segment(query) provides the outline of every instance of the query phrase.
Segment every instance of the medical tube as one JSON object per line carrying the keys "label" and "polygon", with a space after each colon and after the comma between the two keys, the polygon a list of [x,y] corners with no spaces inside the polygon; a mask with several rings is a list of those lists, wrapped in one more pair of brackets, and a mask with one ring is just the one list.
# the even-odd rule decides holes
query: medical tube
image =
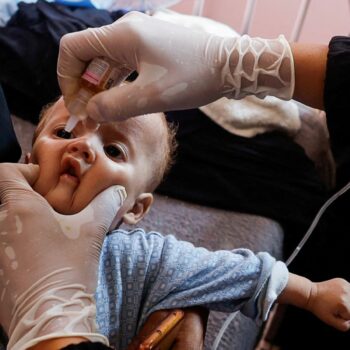
{"label": "medical tube", "polygon": [[104,57],[97,57],[90,62],[80,79],[80,88],[74,98],[67,104],[67,108],[70,114],[68,121],[65,128],[66,131],[71,132],[79,121],[87,118],[85,110],[88,102],[91,97],[96,94],[112,87],[119,83],[120,74],[118,69],[114,67],[112,61]]}

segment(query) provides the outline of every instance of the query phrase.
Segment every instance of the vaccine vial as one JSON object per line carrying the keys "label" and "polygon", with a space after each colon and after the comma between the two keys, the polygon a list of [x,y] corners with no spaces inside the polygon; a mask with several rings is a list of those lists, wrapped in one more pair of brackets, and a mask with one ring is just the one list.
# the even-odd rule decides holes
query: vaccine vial
{"label": "vaccine vial", "polygon": [[71,132],[79,121],[86,119],[87,117],[85,110],[89,99],[94,95],[110,88],[118,84],[120,79],[119,70],[114,66],[112,61],[104,57],[97,57],[90,62],[80,79],[80,88],[74,98],[68,103],[67,108],[70,114],[68,121],[65,127],[66,132]]}

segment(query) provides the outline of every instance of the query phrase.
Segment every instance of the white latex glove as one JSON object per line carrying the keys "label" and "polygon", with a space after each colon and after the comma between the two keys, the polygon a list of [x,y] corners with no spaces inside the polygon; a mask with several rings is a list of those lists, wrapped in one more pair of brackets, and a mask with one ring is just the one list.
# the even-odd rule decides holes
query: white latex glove
{"label": "white latex glove", "polygon": [[97,333],[95,321],[96,310],[93,295],[96,289],[99,258],[104,237],[126,196],[124,188],[120,186],[111,187],[100,194],[82,211],[76,215],[66,216],[56,213],[42,196],[33,191],[30,185],[34,183],[39,173],[39,167],[35,165],[13,164],[5,163],[0,166],[0,322],[9,336],[8,350],[19,350],[26,349],[42,340],[66,336],[81,336],[93,341],[109,342],[105,337]]}
{"label": "white latex glove", "polygon": [[61,40],[57,72],[61,89],[67,103],[78,90],[80,77],[89,61],[98,56],[109,57],[120,70],[120,77],[124,78],[131,72],[136,70],[140,75],[133,83],[122,86],[118,86],[94,96],[87,105],[87,114],[97,121],[120,120],[137,115],[154,112],[191,108],[205,105],[224,96],[239,99],[251,94],[263,97],[268,94],[285,99],[292,98],[294,87],[294,65],[290,46],[283,36],[273,40],[269,40],[244,36],[240,38],[225,38],[206,33],[156,19],[141,13],[131,12],[112,24],[104,27],[86,30],[65,35]]}

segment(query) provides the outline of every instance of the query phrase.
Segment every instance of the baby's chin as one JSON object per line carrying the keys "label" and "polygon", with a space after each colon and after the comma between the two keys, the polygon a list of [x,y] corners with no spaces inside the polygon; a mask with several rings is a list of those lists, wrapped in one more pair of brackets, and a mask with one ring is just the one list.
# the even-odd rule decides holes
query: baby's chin
{"label": "baby's chin", "polygon": [[88,198],[82,198],[81,193],[78,193],[77,191],[66,186],[53,186],[48,188],[47,186],[43,185],[43,182],[38,182],[33,185],[33,189],[43,197],[44,197],[54,210],[58,213],[66,215],[72,215],[77,213],[84,209],[88,204]]}
{"label": "baby's chin", "polygon": [[57,203],[54,201],[47,200],[48,202],[55,211],[60,214],[65,215],[72,215],[77,213],[81,211],[84,208],[76,208],[73,206],[67,206],[61,203]]}
{"label": "baby's chin", "polygon": [[65,198],[61,196],[57,196],[57,195],[50,192],[45,194],[46,193],[40,193],[40,190],[36,190],[34,186],[34,190],[44,197],[46,200],[55,211],[60,214],[65,215],[72,215],[77,213],[81,211],[85,206],[82,204],[77,204],[77,201],[72,201],[71,197],[68,196]]}
{"label": "baby's chin", "polygon": [[81,211],[84,208],[79,208],[72,205],[67,205],[61,201],[57,201],[50,199],[45,198],[47,201],[56,212],[63,215],[72,215],[77,213]]}

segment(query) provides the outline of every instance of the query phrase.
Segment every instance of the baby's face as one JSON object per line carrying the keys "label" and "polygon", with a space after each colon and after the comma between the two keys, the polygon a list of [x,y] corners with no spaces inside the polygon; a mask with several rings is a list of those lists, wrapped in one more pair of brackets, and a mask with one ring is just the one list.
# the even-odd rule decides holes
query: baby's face
{"label": "baby's face", "polygon": [[63,131],[69,115],[61,98],[57,103],[48,110],[49,115],[37,137],[34,144],[30,161],[40,165],[40,175],[33,188],[39,193],[50,203],[55,210],[63,214],[72,214],[80,211],[98,194],[105,189],[113,185],[121,185],[125,187],[127,194],[127,198],[123,206],[125,213],[133,207],[137,198],[145,191],[147,179],[151,178],[155,159],[160,157],[159,150],[159,143],[165,128],[158,115],[140,116],[126,121],[101,124],[97,130],[79,122],[71,134]]}

